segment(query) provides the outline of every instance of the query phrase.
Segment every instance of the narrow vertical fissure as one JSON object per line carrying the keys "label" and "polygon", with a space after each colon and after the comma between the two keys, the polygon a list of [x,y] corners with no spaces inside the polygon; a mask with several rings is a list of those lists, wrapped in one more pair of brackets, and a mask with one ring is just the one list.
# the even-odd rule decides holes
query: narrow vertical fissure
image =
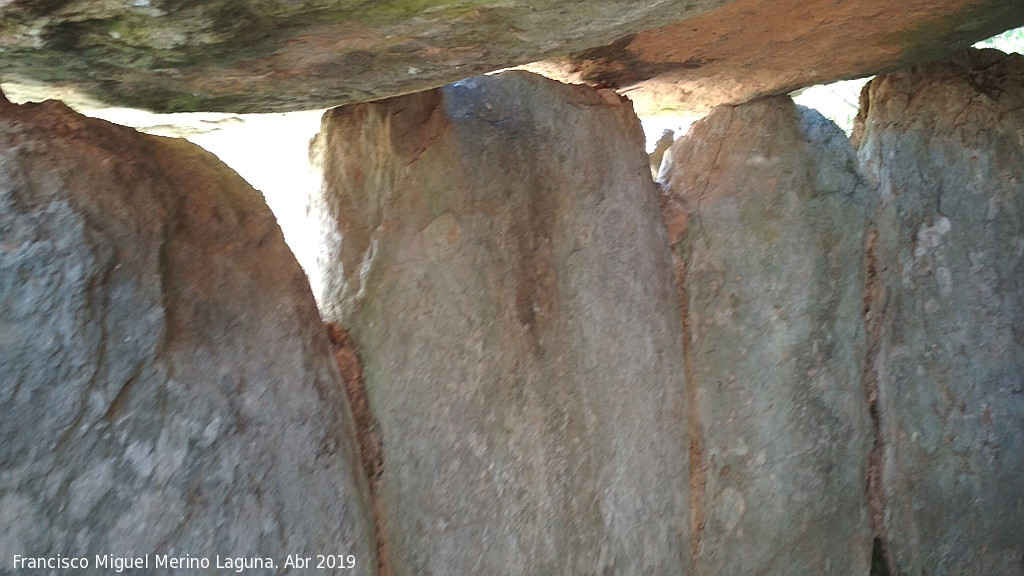
{"label": "narrow vertical fissure", "polygon": [[684,283],[686,274],[685,264],[679,255],[675,255],[677,286],[681,309],[683,333],[683,353],[687,410],[687,427],[689,462],[691,568],[690,576],[699,576],[698,560],[705,522],[705,513],[704,504],[707,479],[704,458],[704,440],[696,391],[697,384],[693,366],[688,309],[689,305]]}
{"label": "narrow vertical fissure", "polygon": [[877,231],[870,231],[867,235],[865,245],[865,283],[863,301],[863,314],[867,343],[867,351],[862,374],[862,381],[867,398],[872,436],[872,447],[868,457],[866,488],[866,497],[869,509],[873,540],[870,576],[890,576],[894,571],[889,553],[885,515],[888,502],[883,483],[883,464],[886,448],[882,431],[879,384],[877,378],[877,361],[884,314],[884,296],[878,268],[877,253]]}
{"label": "narrow vertical fissure", "polygon": [[684,365],[685,392],[687,423],[686,437],[688,444],[689,468],[689,510],[690,576],[699,576],[698,560],[705,522],[705,492],[707,480],[704,458],[704,438],[696,392],[697,380],[694,369],[689,312],[689,300],[685,285],[687,269],[680,245],[689,221],[689,217],[679,218],[669,206],[672,200],[667,192],[663,192],[661,206],[662,217],[670,236],[676,288],[680,309],[682,332],[682,349]]}
{"label": "narrow vertical fissure", "polygon": [[388,543],[383,522],[379,490],[379,486],[384,467],[383,450],[383,442],[379,424],[371,412],[364,382],[363,368],[354,344],[345,329],[334,323],[327,323],[328,333],[330,337],[334,356],[342,376],[356,430],[358,449],[363,471],[366,475],[376,529],[376,549],[378,564],[378,575],[389,576],[393,573],[389,562]]}

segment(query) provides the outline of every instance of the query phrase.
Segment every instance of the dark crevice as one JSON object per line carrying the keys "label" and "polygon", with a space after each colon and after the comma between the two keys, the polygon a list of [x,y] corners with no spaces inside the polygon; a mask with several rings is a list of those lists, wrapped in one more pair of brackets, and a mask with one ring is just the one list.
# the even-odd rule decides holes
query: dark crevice
{"label": "dark crevice", "polygon": [[873,541],[873,545],[871,563],[870,576],[891,576],[889,565],[888,555],[886,551],[886,547],[882,540],[876,537]]}
{"label": "dark crevice", "polygon": [[682,332],[682,348],[684,367],[689,467],[689,508],[690,576],[699,576],[699,558],[702,538],[706,523],[705,510],[705,493],[707,482],[706,465],[704,459],[704,438],[696,389],[698,380],[694,369],[688,296],[685,285],[687,272],[686,259],[682,245],[688,227],[689,217],[681,220],[682,224],[677,224],[678,217],[677,208],[678,204],[668,191],[663,191],[660,208],[663,221],[670,237],[676,289],[679,302]]}
{"label": "dark crevice", "polygon": [[363,470],[367,477],[369,494],[376,527],[376,550],[378,562],[378,575],[383,576],[390,576],[393,572],[390,565],[388,540],[383,521],[379,491],[379,487],[384,468],[383,441],[379,424],[371,411],[364,381],[363,367],[352,339],[344,328],[334,323],[326,323],[334,356],[343,380],[345,389],[356,430],[358,450]]}
{"label": "dark crevice", "polygon": [[886,448],[882,430],[880,395],[876,364],[884,318],[884,293],[878,267],[877,248],[877,231],[871,231],[866,235],[865,248],[865,283],[863,301],[863,316],[867,341],[867,351],[862,376],[862,382],[866,393],[873,443],[868,456],[866,486],[866,498],[869,509],[873,540],[870,576],[889,576],[894,572],[891,558],[889,554],[885,515],[888,502],[883,480],[883,466]]}
{"label": "dark crevice", "polygon": [[707,483],[707,475],[704,454],[704,439],[697,393],[697,379],[693,364],[693,354],[690,343],[691,336],[688,313],[688,298],[685,289],[685,264],[679,255],[675,255],[678,292],[680,297],[683,329],[683,346],[685,383],[687,404],[687,433],[689,440],[690,537],[691,543],[691,575],[699,576],[698,561],[706,521],[705,510],[705,494]]}
{"label": "dark crevice", "polygon": [[594,86],[616,89],[633,86],[640,82],[647,80],[668,72],[680,70],[696,70],[713,63],[713,60],[695,55],[682,60],[675,60],[660,62],[646,59],[631,48],[637,34],[632,34],[618,39],[608,45],[573,53],[570,57],[574,64],[574,71],[580,75],[585,83]]}

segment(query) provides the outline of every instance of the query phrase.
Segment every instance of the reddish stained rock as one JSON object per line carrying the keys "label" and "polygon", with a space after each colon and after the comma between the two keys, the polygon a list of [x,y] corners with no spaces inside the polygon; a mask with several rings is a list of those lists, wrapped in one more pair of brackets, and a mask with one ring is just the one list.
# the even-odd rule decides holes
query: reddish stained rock
{"label": "reddish stained rock", "polygon": [[941,55],[1024,23],[1024,6],[1000,0],[862,0],[858,1],[812,0],[739,0],[670,25],[624,37],[614,43],[525,67],[556,79],[614,88],[632,99],[641,117],[658,113],[704,113],[719,104],[737,104],[762,95],[786,93],[802,87],[872,74]]}

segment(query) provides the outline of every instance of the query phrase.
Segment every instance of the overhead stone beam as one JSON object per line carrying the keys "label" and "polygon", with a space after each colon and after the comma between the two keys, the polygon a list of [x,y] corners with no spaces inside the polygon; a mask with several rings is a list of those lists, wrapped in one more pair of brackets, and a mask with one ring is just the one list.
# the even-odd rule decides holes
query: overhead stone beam
{"label": "overhead stone beam", "polygon": [[640,116],[662,113],[705,113],[718,104],[739,104],[759,96],[785,93],[807,86],[886,72],[905,65],[932,60],[1024,23],[1024,4],[1002,0],[911,0],[895,3],[888,0],[863,0],[840,2],[830,0],[740,0],[677,23],[622,38],[610,45],[527,66],[530,70],[564,81],[617,89],[631,98]]}
{"label": "overhead stone beam", "polygon": [[267,112],[325,108],[421,91],[491,70],[560,57],[534,69],[555,77],[619,89],[637,101],[640,115],[662,110],[696,111],[834,79],[866,75],[941,55],[1024,22],[1021,3],[1007,0],[909,0],[897,3],[875,0],[836,2],[828,0],[586,0],[577,2],[506,0],[385,0],[369,2],[346,0],[138,0],[115,2],[99,0],[19,1],[0,4],[0,78],[9,97],[60,98],[81,108],[114,105],[161,111]]}
{"label": "overhead stone beam", "polygon": [[346,0],[138,0],[128,1],[74,0],[59,2],[0,2],[0,72],[9,96],[57,97],[82,105],[113,104],[163,112],[190,111],[265,112],[323,108],[420,91],[485,72],[604,45],[624,35],[675,22],[727,3],[723,0],[591,0],[570,3],[557,0],[468,0],[456,2],[439,0],[383,0],[365,3]]}

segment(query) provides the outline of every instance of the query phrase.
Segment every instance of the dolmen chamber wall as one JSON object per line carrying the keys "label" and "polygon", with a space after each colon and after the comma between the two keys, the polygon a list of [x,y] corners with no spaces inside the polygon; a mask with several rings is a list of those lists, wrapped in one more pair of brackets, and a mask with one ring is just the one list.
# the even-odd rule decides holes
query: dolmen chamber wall
{"label": "dolmen chamber wall", "polygon": [[563,85],[522,71],[468,80],[432,92],[336,109],[326,114],[312,154],[325,174],[322,193],[313,203],[323,234],[324,313],[347,328],[361,353],[367,399],[379,426],[383,457],[376,492],[381,510],[380,524],[393,574],[682,574],[689,569],[687,526],[688,485],[681,330],[670,257],[639,123],[628,102],[610,91]]}
{"label": "dolmen chamber wall", "polygon": [[310,150],[323,184],[308,204],[319,236],[320,309],[262,198],[215,158],[184,142],[147,136],[73,113],[61,104],[0,105],[0,552],[5,571],[13,555],[173,554],[274,557],[280,570],[285,555],[343,548],[358,559],[352,575],[533,574],[1024,575],[1024,177],[1024,61],[993,51],[971,51],[950,59],[877,77],[865,89],[853,142],[823,117],[780,96],[716,110],[668,149],[655,185],[631,104],[611,91],[564,85],[520,71],[470,79],[440,89],[330,110]]}
{"label": "dolmen chamber wall", "polygon": [[152,136],[80,115],[57,102],[19,106],[0,102],[0,497],[0,573],[26,573],[13,565],[14,555],[31,558],[85,557],[94,573],[104,573],[95,563],[95,555],[137,558],[149,554],[149,573],[177,573],[173,568],[156,569],[156,556],[207,558],[212,568],[220,558],[271,558],[277,568],[251,572],[276,575],[290,554],[311,555],[339,550],[359,558],[356,568],[325,573],[377,574],[373,517],[364,476],[357,463],[355,433],[335,362],[309,286],[261,195],[210,154],[185,141]]}
{"label": "dolmen chamber wall", "polygon": [[1024,220],[1024,57],[985,50],[875,78],[864,92],[857,130],[861,166],[874,191],[868,255],[871,278],[865,293],[872,352],[868,359],[881,437],[877,502],[889,569],[894,574],[1024,574]]}
{"label": "dolmen chamber wall", "polygon": [[[683,371],[683,410],[670,448],[688,454],[685,536],[688,573],[859,574],[967,574],[980,564],[999,574],[1021,574],[1024,548],[1014,528],[1024,516],[1016,468],[1022,409],[1015,403],[1021,380],[1020,249],[1018,156],[1021,152],[1011,98],[1020,88],[1017,57],[974,52],[942,65],[991,92],[988,116],[970,110],[985,98],[938,87],[952,80],[931,79],[937,109],[974,135],[976,143],[953,142],[937,160],[933,134],[902,135],[890,145],[917,159],[905,162],[889,151],[876,162],[914,174],[944,173],[947,196],[980,195],[987,214],[1003,214],[998,234],[943,212],[950,225],[982,235],[990,269],[983,291],[965,286],[960,293],[990,295],[994,299],[968,322],[960,305],[943,304],[958,320],[939,323],[960,334],[960,354],[976,348],[983,377],[955,376],[967,393],[926,374],[910,407],[906,381],[895,376],[893,333],[935,319],[936,304],[912,289],[898,299],[924,299],[898,329],[885,308],[898,300],[892,274],[907,292],[905,263],[894,254],[928,251],[938,232],[918,223],[898,231],[884,213],[884,184],[896,179],[872,172],[870,154],[877,132],[861,128],[859,150],[829,121],[780,97],[719,109],[674,145],[661,171],[661,213],[674,257],[681,344]],[[545,248],[563,202],[558,182],[602,173],[603,167],[574,156],[570,167],[549,167],[566,153],[504,152],[505,141],[534,137],[522,124],[541,115],[526,96],[517,96],[517,113],[508,113],[490,86],[509,79],[501,76],[446,87],[428,120],[409,120],[424,104],[398,100],[336,110],[327,116],[314,155],[325,173],[323,195],[313,200],[326,249],[321,273],[332,278],[323,302],[329,317],[351,328],[379,379],[366,380],[371,405],[396,430],[420,431],[418,447],[396,450],[457,453],[478,434],[494,438],[495,416],[456,434],[437,431],[465,425],[434,414],[452,414],[453,390],[467,391],[485,414],[508,407],[484,393],[490,383],[528,372],[527,363],[508,361],[498,370],[467,367],[493,364],[516,347],[561,351],[555,378],[578,373],[553,335],[538,341],[537,329],[560,311],[541,302],[523,313],[521,273],[503,270],[490,282],[489,257],[509,267],[522,260],[522,245]],[[932,447],[912,465],[898,464],[904,438],[921,436],[894,430],[894,421],[932,418],[938,394],[957,417],[944,438],[962,443],[955,453]],[[580,268],[543,261],[544,294],[558,297]],[[603,326],[636,326],[657,334],[665,320],[636,309],[626,321],[605,310]],[[528,241],[486,202],[510,205],[542,238]],[[451,130],[459,130],[460,160],[435,160],[433,146],[450,149]],[[390,408],[398,389],[415,391],[416,412]],[[619,268],[584,299],[613,291],[629,272]],[[625,332],[619,356],[603,354],[607,371],[633,359]],[[504,346],[492,332],[500,321],[514,326],[513,313],[522,327]],[[995,153],[1007,155],[1002,169],[971,169]],[[590,132],[574,141],[574,153],[582,155],[596,144]],[[443,567],[486,562],[473,550],[466,559],[444,560]],[[870,120],[873,94],[896,75],[873,81],[865,105]],[[917,335],[924,343],[947,345],[945,331]],[[988,465],[964,465],[965,454],[986,452]],[[484,467],[501,452],[492,442],[481,454]],[[552,397],[571,419],[573,397]],[[934,352],[920,348],[914,366],[930,363]],[[936,67],[920,67],[900,73],[933,77]],[[607,559],[607,545],[594,542],[589,553]],[[420,372],[427,353],[444,365]],[[634,381],[660,381],[658,374],[645,369]],[[617,251],[636,251],[637,245],[619,238]],[[590,376],[580,389],[595,391],[602,385]],[[586,212],[577,208],[568,224],[587,220]],[[419,393],[424,385],[437,392],[428,403]],[[412,424],[409,413],[426,413],[426,423]],[[441,383],[479,379],[473,388]],[[444,438],[437,449],[425,448],[432,435]],[[631,233],[633,227],[618,225],[605,233]],[[416,486],[410,497],[441,488]],[[509,293],[481,305],[497,289]],[[384,439],[385,483],[390,448]],[[490,257],[470,256],[484,244]],[[382,155],[382,144],[404,151]],[[906,202],[929,205],[900,191]],[[455,192],[469,179],[472,192]],[[406,535],[388,535],[407,547]],[[592,343],[585,333],[573,345]],[[472,124],[489,136],[468,133]],[[902,249],[885,245],[896,237]]]}
{"label": "dolmen chamber wall", "polygon": [[679,288],[683,298],[684,350],[691,422],[688,441],[694,446],[692,507],[695,574],[868,574],[872,540],[864,489],[872,429],[861,379],[865,342],[862,319],[863,252],[867,188],[856,167],[854,152],[842,130],[812,110],[798,109],[787,96],[716,109],[669,149],[661,173],[666,195],[666,217],[675,248]]}

